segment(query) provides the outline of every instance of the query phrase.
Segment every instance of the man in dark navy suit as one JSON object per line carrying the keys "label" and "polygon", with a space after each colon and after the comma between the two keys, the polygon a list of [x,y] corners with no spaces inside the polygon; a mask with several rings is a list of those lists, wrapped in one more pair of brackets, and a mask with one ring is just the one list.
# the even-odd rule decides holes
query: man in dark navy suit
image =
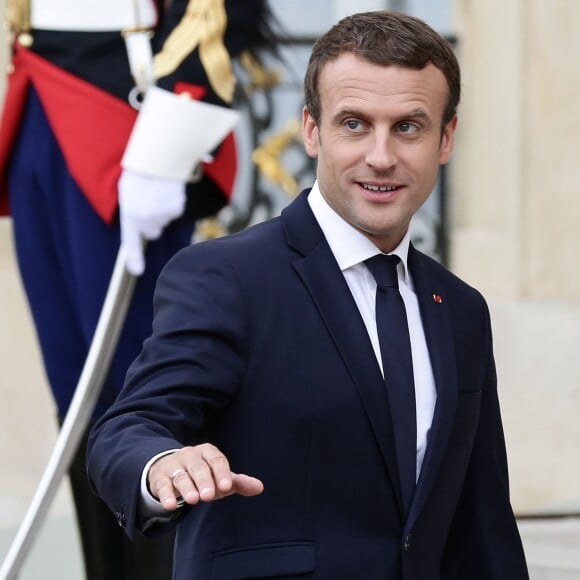
{"label": "man in dark navy suit", "polygon": [[[409,238],[409,221],[433,189],[439,167],[450,159],[454,143],[460,88],[459,64],[446,41],[420,20],[397,13],[375,12],[346,17],[315,43],[306,74],[303,136],[307,153],[317,159],[317,180],[276,218],[232,236],[192,246],[174,257],[161,275],[156,292],[153,332],[129,371],[123,392],[92,432],[88,452],[90,480],[130,536],[177,525],[174,564],[174,579],[297,578],[387,580],[524,580],[528,578],[522,546],[510,504],[506,453],[499,407],[488,309],[482,295],[413,247]],[[390,274],[385,281],[379,261]]]}

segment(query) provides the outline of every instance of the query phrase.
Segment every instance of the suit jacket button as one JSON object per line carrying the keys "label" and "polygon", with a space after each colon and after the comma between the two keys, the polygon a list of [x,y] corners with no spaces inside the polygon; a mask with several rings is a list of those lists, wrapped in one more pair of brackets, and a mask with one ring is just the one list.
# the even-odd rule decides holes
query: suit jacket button
{"label": "suit jacket button", "polygon": [[408,551],[411,547],[411,542],[412,538],[410,533],[406,535],[403,541],[403,547],[404,551]]}

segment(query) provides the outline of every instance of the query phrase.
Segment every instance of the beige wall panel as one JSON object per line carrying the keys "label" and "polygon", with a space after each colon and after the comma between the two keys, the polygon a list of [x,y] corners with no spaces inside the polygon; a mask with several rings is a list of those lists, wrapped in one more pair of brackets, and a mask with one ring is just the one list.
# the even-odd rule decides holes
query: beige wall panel
{"label": "beige wall panel", "polygon": [[578,354],[578,325],[580,321],[580,304],[536,301],[519,302],[492,300],[490,304],[494,331],[498,384],[510,461],[511,486],[514,508],[519,512],[580,510],[580,358]]}
{"label": "beige wall panel", "polygon": [[460,111],[460,131],[451,173],[451,269],[482,290],[488,299],[492,315],[500,394],[509,453],[513,503],[517,511],[560,510],[580,511],[580,356],[580,277],[577,266],[580,254],[580,120],[577,108],[580,92],[580,4],[567,0],[456,0],[460,59],[465,76],[463,104]]}
{"label": "beige wall panel", "polygon": [[453,266],[481,289],[508,296],[513,295],[519,290],[519,240],[521,179],[520,168],[522,131],[521,90],[522,3],[518,0],[488,0],[484,1],[460,0],[457,4],[458,55],[461,61],[463,76],[463,92],[456,149],[451,167],[452,198],[450,202],[452,223],[451,239],[451,259]]}
{"label": "beige wall panel", "polygon": [[567,0],[530,0],[527,14],[525,96],[526,126],[526,154],[524,167],[526,187],[524,252],[525,276],[525,287],[529,296],[580,300],[580,151],[580,3]]}

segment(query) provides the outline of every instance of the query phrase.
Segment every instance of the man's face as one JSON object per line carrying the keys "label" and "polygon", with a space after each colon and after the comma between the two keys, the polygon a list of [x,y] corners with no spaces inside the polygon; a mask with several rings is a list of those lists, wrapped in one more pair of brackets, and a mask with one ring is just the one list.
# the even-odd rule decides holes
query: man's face
{"label": "man's face", "polygon": [[452,152],[457,119],[455,118],[442,129],[443,112],[447,102],[448,89],[444,74],[431,64],[421,70],[392,66],[375,65],[350,53],[345,53],[325,65],[319,77],[319,91],[321,107],[321,117],[319,126],[305,109],[303,115],[303,137],[307,154],[317,159],[317,177],[321,193],[332,208],[346,221],[370,239],[384,252],[391,251],[402,239],[413,215],[428,197],[435,184],[439,165],[447,162]]}

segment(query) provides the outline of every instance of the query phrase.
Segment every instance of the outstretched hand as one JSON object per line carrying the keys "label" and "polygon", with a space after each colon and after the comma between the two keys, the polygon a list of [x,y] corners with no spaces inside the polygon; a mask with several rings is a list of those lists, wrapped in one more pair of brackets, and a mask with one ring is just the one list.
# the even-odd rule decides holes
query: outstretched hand
{"label": "outstretched hand", "polygon": [[147,480],[150,491],[155,498],[159,500],[165,509],[171,511],[177,509],[179,497],[188,504],[194,505],[202,501],[207,502],[217,500],[236,493],[245,496],[253,496],[262,493],[264,486],[260,480],[250,476],[232,472],[227,459],[215,446],[207,443],[195,446],[183,448],[171,454],[163,456],[152,465],[147,476]]}

